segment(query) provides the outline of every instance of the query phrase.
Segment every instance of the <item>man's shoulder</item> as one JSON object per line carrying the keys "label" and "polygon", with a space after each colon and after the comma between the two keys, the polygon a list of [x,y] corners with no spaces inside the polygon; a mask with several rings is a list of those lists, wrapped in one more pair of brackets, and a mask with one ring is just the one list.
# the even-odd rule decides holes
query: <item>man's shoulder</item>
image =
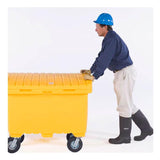
{"label": "man's shoulder", "polygon": [[109,31],[103,41],[104,42],[110,41],[113,40],[113,41],[117,40],[118,36],[116,32],[114,31]]}
{"label": "man's shoulder", "polygon": [[109,31],[108,37],[105,38],[107,39],[111,39],[109,40],[113,39],[117,41],[121,41],[122,40],[120,36],[114,31],[112,30],[113,31]]}
{"label": "man's shoulder", "polygon": [[113,31],[109,31],[109,37],[112,38],[113,37],[114,38],[118,37],[118,35],[115,31],[111,30]]}
{"label": "man's shoulder", "polygon": [[104,40],[110,39],[114,38],[113,39],[117,37],[117,36],[116,32],[112,30],[113,31],[108,31],[108,32],[105,37]]}

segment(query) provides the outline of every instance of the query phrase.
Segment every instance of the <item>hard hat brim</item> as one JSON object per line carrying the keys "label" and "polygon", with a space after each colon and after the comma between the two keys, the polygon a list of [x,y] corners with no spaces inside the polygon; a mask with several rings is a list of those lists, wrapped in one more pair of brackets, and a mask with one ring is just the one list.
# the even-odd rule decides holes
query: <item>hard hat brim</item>
{"label": "hard hat brim", "polygon": [[104,25],[108,25],[113,26],[113,23],[111,24],[100,23],[97,21],[92,21],[95,23]]}
{"label": "hard hat brim", "polygon": [[92,21],[95,23],[101,24],[97,21]]}
{"label": "hard hat brim", "polygon": [[92,21],[95,23],[105,25],[107,25],[103,23],[99,23],[98,21]]}
{"label": "hard hat brim", "polygon": [[100,23],[97,21],[93,21],[93,22],[98,24],[102,24],[104,23]]}

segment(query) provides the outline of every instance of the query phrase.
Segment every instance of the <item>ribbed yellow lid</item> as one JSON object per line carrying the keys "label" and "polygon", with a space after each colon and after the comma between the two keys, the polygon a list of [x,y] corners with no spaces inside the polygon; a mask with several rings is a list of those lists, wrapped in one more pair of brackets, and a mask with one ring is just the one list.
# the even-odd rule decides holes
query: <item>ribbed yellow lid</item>
{"label": "ribbed yellow lid", "polygon": [[65,94],[70,93],[77,94],[90,93],[92,90],[92,81],[88,80],[84,80],[83,75],[84,74],[76,73],[29,73],[8,73],[8,94],[38,94],[49,93],[53,94],[58,93],[62,94],[65,93]]}

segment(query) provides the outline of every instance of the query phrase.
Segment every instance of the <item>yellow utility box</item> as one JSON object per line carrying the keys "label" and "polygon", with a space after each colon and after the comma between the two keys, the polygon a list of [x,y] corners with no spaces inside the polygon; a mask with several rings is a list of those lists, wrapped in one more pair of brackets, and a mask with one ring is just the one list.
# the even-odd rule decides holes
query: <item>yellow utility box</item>
{"label": "yellow utility box", "polygon": [[[23,133],[28,134],[34,133],[35,134],[41,133],[43,137],[52,137],[53,133],[67,133],[67,140],[74,139],[74,143],[80,144],[80,137],[84,137],[85,135],[87,125],[87,121],[88,93],[92,93],[92,81],[88,80],[84,80],[83,74],[73,74],[33,73],[9,73],[8,76],[8,122],[9,134],[10,136],[8,142],[9,149],[10,154],[15,152],[15,145],[20,145],[17,143],[23,141],[24,137]],[[74,146],[72,140],[72,147],[73,151],[77,151]]]}

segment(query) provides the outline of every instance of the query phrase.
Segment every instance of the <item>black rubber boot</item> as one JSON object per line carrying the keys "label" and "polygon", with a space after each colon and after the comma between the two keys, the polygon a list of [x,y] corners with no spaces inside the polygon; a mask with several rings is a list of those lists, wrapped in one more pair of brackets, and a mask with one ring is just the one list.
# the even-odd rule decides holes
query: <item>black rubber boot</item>
{"label": "black rubber boot", "polygon": [[130,143],[131,139],[130,135],[131,131],[131,118],[129,118],[119,117],[119,120],[120,132],[119,136],[115,138],[111,138],[109,139],[109,143],[114,144],[115,144]]}
{"label": "black rubber boot", "polygon": [[141,134],[139,136],[135,136],[134,139],[136,141],[140,141],[144,139],[148,136],[151,136],[153,134],[153,130],[148,121],[144,115],[139,109],[133,116],[132,114],[132,119],[139,128],[141,130]]}

